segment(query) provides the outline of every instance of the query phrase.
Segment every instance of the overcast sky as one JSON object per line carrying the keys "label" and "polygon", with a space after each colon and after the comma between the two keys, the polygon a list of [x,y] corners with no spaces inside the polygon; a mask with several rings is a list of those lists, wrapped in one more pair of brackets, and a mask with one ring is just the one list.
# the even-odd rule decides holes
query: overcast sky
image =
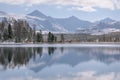
{"label": "overcast sky", "polygon": [[58,18],[61,17],[68,17],[73,15],[79,18],[80,19],[92,21],[94,21],[102,19],[108,17],[118,20],[120,20],[120,0],[0,0],[0,10],[3,11],[10,13],[21,14],[26,14],[31,12],[35,10],[39,10],[40,11],[46,15]]}

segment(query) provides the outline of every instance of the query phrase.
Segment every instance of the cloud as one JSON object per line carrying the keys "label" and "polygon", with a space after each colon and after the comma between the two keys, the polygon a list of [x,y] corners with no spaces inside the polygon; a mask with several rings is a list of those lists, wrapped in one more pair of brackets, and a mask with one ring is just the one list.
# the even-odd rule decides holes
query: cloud
{"label": "cloud", "polygon": [[25,8],[25,11],[29,11],[29,8]]}
{"label": "cloud", "polygon": [[0,0],[0,3],[4,3],[8,4],[17,5],[23,4],[27,1],[25,0]]}
{"label": "cloud", "polygon": [[114,4],[117,9],[120,9],[120,0],[114,0]]}
{"label": "cloud", "polygon": [[58,6],[60,5],[56,6],[57,9],[61,9],[62,7],[63,6]]}
{"label": "cloud", "polygon": [[62,77],[54,80],[120,80],[120,76],[119,78],[120,74],[119,72],[118,74],[113,72],[106,74],[97,75],[95,72],[91,71],[88,71],[84,72],[79,72],[75,74],[74,73],[74,77]]}
{"label": "cloud", "polygon": [[112,10],[119,9],[120,9],[120,0],[0,0],[0,3],[12,4],[13,5],[18,5],[22,4],[29,5],[44,4],[48,4],[52,5],[56,4],[54,5],[70,6],[71,6],[71,9],[83,11],[91,12],[92,11],[96,11],[96,8],[104,8]]}
{"label": "cloud", "polygon": [[[59,74],[56,78],[55,76],[50,78],[52,80],[120,80],[120,73],[111,72],[109,73],[104,74],[106,73],[102,74],[99,74],[99,76],[96,72],[92,71],[88,71],[84,72],[72,73],[70,77],[68,75],[68,77],[60,75]],[[28,76],[14,77],[15,76],[11,77],[13,76],[5,78],[0,78],[2,80],[46,80],[49,78],[45,77],[41,78],[38,76],[33,77],[33,75],[30,76],[29,74]]]}
{"label": "cloud", "polygon": [[93,12],[97,10],[93,8],[88,6],[89,7],[73,7],[68,10],[75,10],[88,12]]}
{"label": "cloud", "polygon": [[42,79],[29,76],[27,77],[15,77],[7,79],[4,80],[44,80]]}

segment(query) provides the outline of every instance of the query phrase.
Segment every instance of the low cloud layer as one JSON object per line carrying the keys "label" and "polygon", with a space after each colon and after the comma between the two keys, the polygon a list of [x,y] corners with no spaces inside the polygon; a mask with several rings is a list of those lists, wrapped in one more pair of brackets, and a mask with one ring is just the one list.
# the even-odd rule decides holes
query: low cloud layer
{"label": "low cloud layer", "polygon": [[[59,77],[55,78],[57,77],[54,78],[50,78],[53,80],[120,80],[120,73],[117,74],[113,72],[106,74],[96,75],[96,73],[92,71],[88,72],[90,71],[86,72],[80,72],[75,74],[71,74],[75,77],[64,77],[63,75],[63,77],[59,75]],[[2,79],[5,80],[48,80],[45,78],[46,79],[42,79],[38,77],[27,76],[25,77],[13,77]]]}
{"label": "low cloud layer", "polygon": [[95,8],[103,8],[113,10],[120,9],[120,0],[0,0],[0,3],[2,3],[14,5],[23,5],[21,4],[28,5],[35,5],[40,4],[55,5],[68,6],[72,6],[70,8],[74,10],[84,11],[89,12],[96,11],[97,9]]}

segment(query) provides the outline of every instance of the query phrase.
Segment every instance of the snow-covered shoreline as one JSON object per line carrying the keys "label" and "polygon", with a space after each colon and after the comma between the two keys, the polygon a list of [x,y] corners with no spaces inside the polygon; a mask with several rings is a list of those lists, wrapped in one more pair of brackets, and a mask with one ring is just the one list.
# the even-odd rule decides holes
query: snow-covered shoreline
{"label": "snow-covered shoreline", "polygon": [[34,43],[36,44],[30,43],[0,43],[0,47],[120,47],[120,42],[83,42],[79,43]]}

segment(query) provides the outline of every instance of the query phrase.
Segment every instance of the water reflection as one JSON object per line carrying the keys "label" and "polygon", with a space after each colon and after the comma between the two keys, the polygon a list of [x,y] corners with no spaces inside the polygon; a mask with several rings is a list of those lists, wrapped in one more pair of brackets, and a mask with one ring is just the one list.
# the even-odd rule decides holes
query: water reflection
{"label": "water reflection", "polygon": [[34,55],[38,54],[41,58],[42,54],[42,48],[20,48],[14,47],[16,48],[0,48],[0,64],[4,66],[4,69],[8,68],[6,67],[13,68],[17,66],[20,67],[20,66],[25,65],[28,63],[31,58],[34,58],[34,60],[36,56]]}
{"label": "water reflection", "polygon": [[49,55],[52,55],[54,52],[56,48],[54,47],[48,47],[48,51]]}
{"label": "water reflection", "polygon": [[[33,71],[31,74],[27,74],[32,76],[35,78],[37,77],[38,80],[42,78],[44,80],[53,80],[60,79],[61,76],[61,80],[73,80],[73,79],[77,80],[81,79],[82,80],[87,80],[88,78],[92,78],[89,80],[99,80],[98,78],[93,75],[100,77],[104,76],[104,74],[107,76],[105,73],[111,74],[115,76],[115,75],[119,75],[116,73],[120,73],[120,68],[119,70],[120,64],[120,48],[118,47],[103,47],[105,48],[99,47],[76,47],[71,48],[73,47],[66,48],[68,47],[63,48],[65,47],[32,47],[26,48],[28,47],[22,48],[24,47],[20,47],[2,48],[1,46],[0,51],[0,74],[5,73],[3,74],[8,74],[8,73],[4,71],[2,73],[2,69],[3,70],[9,71],[9,69],[15,70],[17,66],[18,70],[15,71],[21,70],[21,68],[25,67],[24,71],[22,72],[23,74],[25,70],[26,71],[28,72]],[[101,76],[97,74],[101,74],[103,76]],[[34,72],[36,76],[33,75]],[[114,74],[112,73],[113,71],[114,73]],[[111,80],[113,79],[108,79]],[[86,75],[87,73],[87,77]],[[22,74],[21,76],[23,76]],[[55,76],[56,74],[56,78]],[[25,80],[27,80],[26,78]],[[32,80],[34,80],[33,78]],[[104,80],[103,78],[102,80]],[[115,80],[114,78],[113,80]],[[83,78],[85,79],[82,79]]]}
{"label": "water reflection", "polygon": [[[18,47],[14,47],[12,48],[0,48],[0,64],[5,67],[3,68],[6,69],[7,67],[11,68],[15,68],[13,67],[18,66],[27,65],[29,63],[30,59],[36,60],[36,56],[38,59],[38,56],[40,60],[46,61],[48,57],[49,59],[50,57],[48,56],[52,56],[54,58],[61,57],[55,62],[59,63],[61,63],[70,64],[68,65],[74,66],[81,62],[85,62],[93,59],[98,61],[103,62],[107,64],[111,64],[109,63],[120,61],[120,48],[67,48],[59,47],[61,48],[52,47],[44,48],[40,47],[34,48],[29,48],[31,47],[27,48],[28,47],[22,48]],[[42,55],[45,55],[43,58]],[[45,51],[43,52],[43,49]],[[56,53],[53,52],[57,51],[56,52]],[[42,54],[44,53],[45,53],[46,54]],[[45,58],[46,60],[43,59]],[[49,55],[46,55],[47,54]]]}

